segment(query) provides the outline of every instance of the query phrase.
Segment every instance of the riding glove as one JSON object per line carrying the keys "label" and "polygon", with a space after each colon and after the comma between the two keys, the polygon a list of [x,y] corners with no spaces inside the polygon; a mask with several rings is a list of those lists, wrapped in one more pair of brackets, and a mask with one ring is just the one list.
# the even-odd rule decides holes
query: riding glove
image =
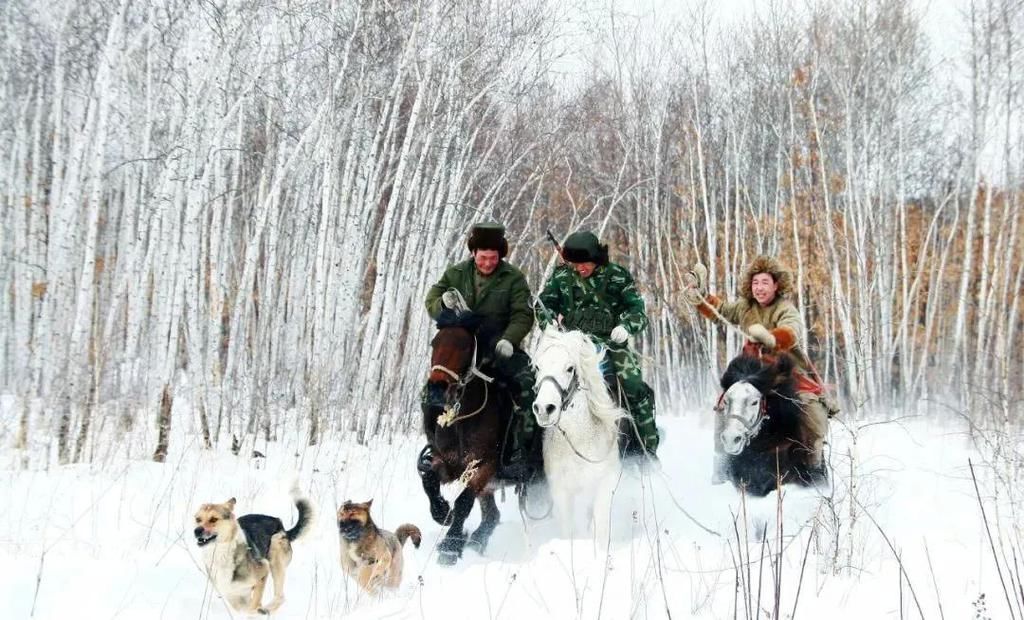
{"label": "riding glove", "polygon": [[513,352],[513,346],[507,339],[500,339],[495,346],[495,353],[499,358],[506,359],[512,356]]}
{"label": "riding glove", "polygon": [[443,293],[441,297],[442,304],[447,308],[454,310],[460,309],[461,302],[459,294],[453,290],[448,290]]}
{"label": "riding glove", "polygon": [[686,273],[684,277],[688,286],[695,289],[702,298],[706,293],[708,275],[708,271],[706,266],[699,262],[694,265],[690,271]]}
{"label": "riding glove", "polygon": [[777,343],[774,335],[762,325],[756,323],[749,326],[747,330],[750,337],[753,341],[759,342],[769,349],[774,349]]}
{"label": "riding glove", "polygon": [[617,325],[611,332],[610,336],[611,340],[617,343],[623,343],[627,341],[629,337],[629,332],[621,325]]}

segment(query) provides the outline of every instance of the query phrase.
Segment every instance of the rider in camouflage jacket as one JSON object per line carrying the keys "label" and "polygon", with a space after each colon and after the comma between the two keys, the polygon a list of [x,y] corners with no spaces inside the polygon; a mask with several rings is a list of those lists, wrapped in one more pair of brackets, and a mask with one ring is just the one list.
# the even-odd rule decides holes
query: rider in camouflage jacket
{"label": "rider in camouflage jacket", "polygon": [[562,257],[568,263],[557,268],[547,282],[540,297],[542,308],[539,316],[542,327],[558,319],[564,328],[586,332],[594,342],[607,348],[607,356],[621,385],[627,408],[634,423],[642,445],[634,440],[627,443],[627,453],[647,453],[654,457],[659,441],[654,414],[654,392],[643,380],[639,360],[635,351],[630,348],[628,338],[640,334],[648,325],[644,302],[629,271],[619,265],[608,261],[607,246],[601,244],[592,232],[577,232],[567,238],[562,249]]}

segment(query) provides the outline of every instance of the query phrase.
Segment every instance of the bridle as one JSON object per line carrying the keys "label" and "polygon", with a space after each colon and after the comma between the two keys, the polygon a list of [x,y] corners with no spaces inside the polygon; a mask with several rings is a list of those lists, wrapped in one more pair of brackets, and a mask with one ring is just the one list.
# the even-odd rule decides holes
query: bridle
{"label": "bridle", "polygon": [[718,400],[714,408],[715,413],[723,416],[725,420],[734,420],[739,422],[745,430],[743,438],[744,449],[749,445],[751,441],[760,431],[762,425],[768,419],[767,410],[767,400],[764,394],[760,396],[758,411],[756,418],[751,422],[742,416],[731,413],[725,413],[725,396],[727,391],[723,391]]}
{"label": "bridle", "polygon": [[470,365],[465,374],[461,375],[447,367],[443,365],[437,364],[431,366],[430,372],[437,370],[451,377],[456,383],[448,386],[454,385],[458,387],[463,388],[471,382],[475,376],[489,383],[493,382],[493,378],[483,373],[479,368],[477,364],[478,352],[478,341],[475,335],[473,337],[473,353]]}
{"label": "bridle", "polygon": [[589,458],[580,452],[560,424],[562,414],[572,401],[581,388],[579,377],[580,373],[576,367],[572,367],[571,377],[568,383],[564,388],[554,376],[549,374],[538,378],[536,385],[538,394],[544,382],[551,382],[559,394],[560,402],[558,413],[550,423],[544,424],[537,420],[538,426],[545,429],[553,427],[560,432],[569,447],[577,457],[591,464],[599,464],[607,459],[612,450],[617,448],[617,441],[610,442],[608,450],[602,458],[598,459]]}
{"label": "bridle", "polygon": [[[462,375],[443,365],[439,364],[432,365],[429,372],[439,371],[453,379],[446,387],[444,412],[438,417],[438,424],[442,427],[450,426],[479,414],[486,407],[489,397],[489,385],[495,380],[481,371],[477,363],[478,355],[478,340],[474,334],[473,339],[473,352],[469,368]],[[471,413],[461,415],[462,398],[468,385],[478,378],[484,381],[484,395],[481,405]],[[454,404],[452,398],[454,394]]]}
{"label": "bridle", "polygon": [[560,399],[560,404],[558,414],[553,421],[547,424],[541,424],[538,420],[538,425],[544,428],[548,428],[552,426],[557,426],[560,420],[562,413],[571,402],[579,390],[579,373],[574,367],[568,385],[564,388],[553,375],[546,375],[538,379],[536,388],[538,392],[543,384],[549,381],[553,384],[559,395]]}

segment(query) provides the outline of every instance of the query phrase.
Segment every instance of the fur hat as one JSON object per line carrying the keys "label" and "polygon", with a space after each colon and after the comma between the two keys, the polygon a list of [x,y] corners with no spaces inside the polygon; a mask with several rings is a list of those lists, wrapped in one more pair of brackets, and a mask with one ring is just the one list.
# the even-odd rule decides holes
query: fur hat
{"label": "fur hat", "polygon": [[748,268],[739,284],[738,295],[752,303],[756,303],[752,291],[752,281],[755,275],[765,273],[771,275],[777,286],[776,297],[782,298],[788,295],[792,290],[792,277],[790,271],[773,257],[762,255],[755,258]]}
{"label": "fur hat", "polygon": [[608,261],[608,246],[600,243],[596,235],[590,232],[577,232],[570,235],[563,244],[562,251],[563,260],[573,263],[579,263],[592,262],[598,265],[605,265]]}
{"label": "fur hat", "polygon": [[508,253],[508,243],[505,237],[505,229],[503,225],[492,222],[485,222],[473,226],[467,240],[467,247],[471,253],[477,250],[494,250],[498,252],[501,259],[505,258]]}

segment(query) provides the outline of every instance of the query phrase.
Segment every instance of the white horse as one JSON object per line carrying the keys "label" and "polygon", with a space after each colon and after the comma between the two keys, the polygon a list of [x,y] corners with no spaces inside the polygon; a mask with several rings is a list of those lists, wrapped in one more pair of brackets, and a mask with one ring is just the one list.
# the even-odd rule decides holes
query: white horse
{"label": "white horse", "polygon": [[610,511],[613,494],[621,475],[622,465],[618,447],[619,434],[617,421],[626,413],[612,400],[599,369],[605,353],[598,350],[588,336],[579,331],[561,332],[550,326],[543,334],[532,357],[537,370],[537,396],[532,409],[538,424],[544,428],[543,447],[544,468],[556,514],[564,536],[570,536],[578,514],[574,511],[578,501],[582,501],[597,544],[607,544],[610,533]]}

